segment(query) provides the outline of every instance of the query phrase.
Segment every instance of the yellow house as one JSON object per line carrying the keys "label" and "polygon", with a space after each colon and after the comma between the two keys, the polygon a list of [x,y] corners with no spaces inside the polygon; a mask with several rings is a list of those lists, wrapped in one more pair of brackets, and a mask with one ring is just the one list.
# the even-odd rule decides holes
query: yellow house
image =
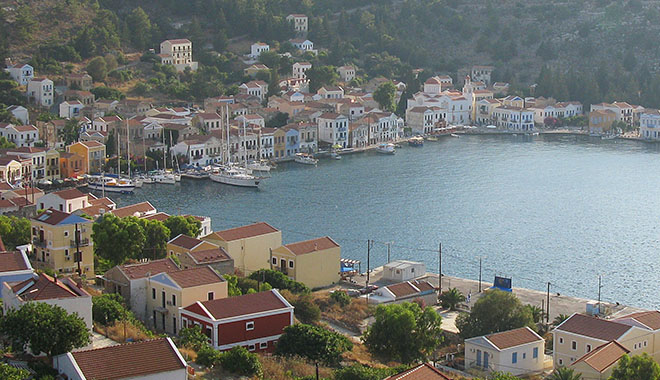
{"label": "yellow house", "polygon": [[97,141],[80,141],[82,142],[77,142],[66,147],[67,152],[73,153],[83,158],[83,166],[86,173],[95,173],[100,172],[102,167],[105,163],[106,152],[105,145]]}
{"label": "yellow house", "polygon": [[589,113],[589,133],[604,133],[609,132],[614,122],[617,121],[617,114],[610,110],[596,110]]}
{"label": "yellow house", "polygon": [[0,157],[0,181],[13,182],[21,178],[21,163],[11,158],[5,157]]}
{"label": "yellow house", "polygon": [[56,179],[60,179],[60,154],[58,150],[54,149],[50,149],[46,151],[45,158],[45,178],[52,180]]}
{"label": "yellow house", "polygon": [[277,159],[284,158],[286,155],[286,131],[282,128],[277,128],[273,134],[274,138],[274,158]]}
{"label": "yellow house", "polygon": [[181,266],[185,269],[205,266],[209,266],[221,274],[232,274],[234,270],[233,260],[224,249],[215,244],[184,235],[179,235],[167,243],[167,251],[170,255],[174,255],[179,259]]}
{"label": "yellow house", "polygon": [[629,353],[628,350],[616,341],[612,341],[595,349],[581,358],[570,366],[576,373],[581,374],[583,379],[606,380],[610,377],[620,358]]}
{"label": "yellow house", "polygon": [[[613,320],[603,319],[581,314],[574,314],[553,330],[553,356],[555,367],[570,366],[579,361],[596,349],[615,341],[629,351],[631,356],[649,353],[657,362],[660,358],[660,311],[649,311],[633,314]],[[578,369],[583,368],[585,364],[579,364]]]}
{"label": "yellow house", "polygon": [[223,298],[227,298],[228,294],[227,284],[223,277],[207,266],[187,269],[179,271],[165,272],[149,277],[147,288],[147,314],[148,324],[158,331],[163,331],[169,334],[176,335],[180,329],[179,319],[179,309],[190,305],[198,301],[204,301]]}
{"label": "yellow house", "polygon": [[[37,269],[49,268],[58,273],[77,273],[80,268],[81,274],[90,278],[94,276],[94,266],[93,243],[91,238],[93,222],[79,216],[55,210],[50,209],[43,212],[35,218],[31,220],[33,249],[31,258]],[[79,248],[80,255],[75,254]]]}
{"label": "yellow house", "polygon": [[277,248],[272,251],[271,262],[271,269],[280,271],[296,281],[301,282],[311,288],[316,288],[328,286],[339,281],[340,277],[340,262],[341,250],[339,245],[329,237],[324,237],[285,245]]}
{"label": "yellow house", "polygon": [[263,222],[253,224],[217,232],[215,232],[202,238],[203,239],[219,246],[225,250],[234,261],[234,266],[246,275],[258,270],[270,268],[269,263],[271,250],[281,246],[282,242],[281,232],[267,223]]}

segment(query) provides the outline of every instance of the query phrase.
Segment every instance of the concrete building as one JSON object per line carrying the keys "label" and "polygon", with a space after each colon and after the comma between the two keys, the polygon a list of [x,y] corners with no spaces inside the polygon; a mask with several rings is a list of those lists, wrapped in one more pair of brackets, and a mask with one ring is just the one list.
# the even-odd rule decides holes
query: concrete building
{"label": "concrete building", "polygon": [[653,109],[647,109],[640,114],[640,130],[639,134],[641,138],[649,140],[660,140],[660,111]]}
{"label": "concrete building", "polygon": [[4,69],[9,74],[11,78],[15,81],[21,86],[26,86],[34,77],[34,70],[32,66],[28,64],[22,64],[18,64],[12,65]]}
{"label": "concrete building", "polygon": [[180,72],[185,71],[186,68],[190,68],[193,71],[197,70],[198,64],[197,62],[193,61],[192,48],[192,42],[187,39],[173,39],[164,41],[160,45],[160,49],[161,59],[165,58],[165,61],[172,65]]}
{"label": "concrete building", "polygon": [[268,44],[260,42],[257,42],[251,45],[251,51],[250,56],[255,59],[259,57],[261,53],[266,52],[270,50],[270,46]]}
{"label": "concrete building", "polygon": [[395,260],[383,266],[383,279],[386,280],[398,282],[413,280],[426,274],[426,268],[424,263],[405,260]]}
{"label": "concrete building", "polygon": [[34,78],[28,82],[27,87],[27,94],[29,101],[38,105],[42,107],[50,108],[53,104],[54,96],[54,90],[53,81],[47,78]]}
{"label": "concrete building", "polygon": [[341,247],[333,240],[328,236],[324,237],[285,245],[272,250],[271,261],[271,269],[279,271],[296,281],[301,282],[310,288],[316,288],[328,286],[338,282],[340,278],[340,271]]}
{"label": "concrete building", "polygon": [[341,66],[337,68],[337,71],[340,77],[343,82],[348,83],[352,81],[355,78],[356,74],[356,68],[350,65],[344,65],[346,66]]}
{"label": "concrete building", "polygon": [[600,109],[589,112],[589,132],[593,134],[603,134],[611,132],[612,124],[617,120],[617,116],[615,112],[611,110],[607,109]]}
{"label": "concrete building", "polygon": [[386,286],[375,290],[368,298],[369,302],[378,304],[383,303],[394,303],[411,302],[417,299],[423,300],[426,305],[433,305],[437,303],[437,294],[433,285],[426,281],[421,281],[415,280],[413,281],[408,281]]}
{"label": "concrete building", "polygon": [[47,194],[40,198],[38,204],[38,209],[46,210],[51,209],[58,210],[63,212],[72,213],[80,209],[90,206],[87,193],[85,194],[74,188],[75,189],[71,189],[58,191]]}
{"label": "concrete building", "polygon": [[72,144],[66,147],[66,152],[73,153],[83,158],[83,167],[86,173],[90,174],[95,173],[100,173],[101,169],[105,163],[106,152],[105,151],[105,144],[95,141],[80,141]]}
{"label": "concrete building", "polygon": [[93,87],[93,78],[89,74],[85,72],[86,73],[73,73],[65,75],[66,86],[70,89],[74,89],[84,91],[90,91]]}
{"label": "concrete building", "polygon": [[286,20],[292,24],[296,33],[302,34],[307,33],[308,29],[308,17],[304,14],[291,14],[286,17]]}
{"label": "concrete building", "polygon": [[318,117],[317,122],[319,133],[318,139],[332,146],[339,146],[343,148],[348,147],[348,119],[346,116],[335,113],[324,113]]}
{"label": "concrete building", "polygon": [[305,79],[306,77],[306,71],[312,68],[312,64],[308,62],[297,62],[292,65],[292,71],[293,77],[301,79]]}

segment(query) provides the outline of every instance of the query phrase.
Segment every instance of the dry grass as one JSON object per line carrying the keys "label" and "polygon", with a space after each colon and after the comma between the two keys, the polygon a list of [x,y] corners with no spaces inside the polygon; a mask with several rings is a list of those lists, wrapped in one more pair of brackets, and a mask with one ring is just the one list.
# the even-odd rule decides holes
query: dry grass
{"label": "dry grass", "polygon": [[99,333],[104,335],[117,342],[124,342],[129,339],[136,341],[142,341],[152,339],[138,328],[129,322],[124,323],[120,321],[116,321],[113,325],[107,326],[102,326],[94,323],[94,330]]}
{"label": "dry grass", "polygon": [[[302,377],[315,375],[315,366],[299,358],[290,358],[275,356],[260,356],[260,360],[262,364],[264,373],[264,379],[277,380],[289,380],[295,377]],[[333,370],[327,367],[319,366],[319,373],[321,378],[330,378]]]}
{"label": "dry grass", "polygon": [[351,298],[350,304],[344,307],[342,307],[331,300],[328,293],[314,293],[313,296],[314,302],[318,305],[321,310],[323,319],[329,320],[335,322],[344,327],[356,333],[361,334],[361,327],[365,319],[372,315],[372,311],[366,303],[359,299],[355,298]]}
{"label": "dry grass", "polygon": [[197,354],[194,350],[182,347],[181,348],[180,346],[179,351],[186,361],[190,361],[194,362],[197,358]]}

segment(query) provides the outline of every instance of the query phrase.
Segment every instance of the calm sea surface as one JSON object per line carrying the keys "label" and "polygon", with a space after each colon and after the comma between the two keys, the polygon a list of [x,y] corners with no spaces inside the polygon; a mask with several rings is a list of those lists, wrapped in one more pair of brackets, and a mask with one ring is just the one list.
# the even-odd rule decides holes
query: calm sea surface
{"label": "calm sea surface", "polygon": [[553,284],[553,292],[595,299],[598,291],[598,274],[603,276],[603,299],[648,308],[660,308],[660,150],[652,145],[616,141],[591,141],[587,138],[563,137],[464,136],[425,144],[423,148],[402,147],[394,157],[368,153],[344,156],[342,160],[322,160],[316,168],[293,163],[281,165],[259,190],[236,188],[207,181],[182,180],[178,185],[145,185],[133,195],[116,196],[116,201],[122,205],[148,200],[160,210],[172,214],[186,213],[211,216],[215,230],[234,227],[256,221],[265,221],[282,230],[284,240],[288,243],[328,234],[342,246],[342,257],[362,260],[362,269],[366,269],[367,239],[377,240],[371,251],[371,267],[387,262],[387,242],[392,242],[391,258],[425,261],[428,271],[438,272],[438,243],[443,242],[443,274],[478,279],[479,257],[483,256],[483,277],[490,282],[495,275],[512,276],[514,286],[544,290],[548,281]]}

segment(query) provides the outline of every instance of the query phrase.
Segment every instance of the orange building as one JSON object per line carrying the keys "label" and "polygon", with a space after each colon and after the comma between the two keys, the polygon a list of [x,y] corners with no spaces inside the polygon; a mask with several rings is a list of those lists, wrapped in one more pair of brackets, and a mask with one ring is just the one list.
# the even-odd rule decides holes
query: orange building
{"label": "orange building", "polygon": [[60,172],[62,178],[68,178],[80,176],[86,174],[86,168],[83,157],[73,153],[61,152],[60,155]]}

